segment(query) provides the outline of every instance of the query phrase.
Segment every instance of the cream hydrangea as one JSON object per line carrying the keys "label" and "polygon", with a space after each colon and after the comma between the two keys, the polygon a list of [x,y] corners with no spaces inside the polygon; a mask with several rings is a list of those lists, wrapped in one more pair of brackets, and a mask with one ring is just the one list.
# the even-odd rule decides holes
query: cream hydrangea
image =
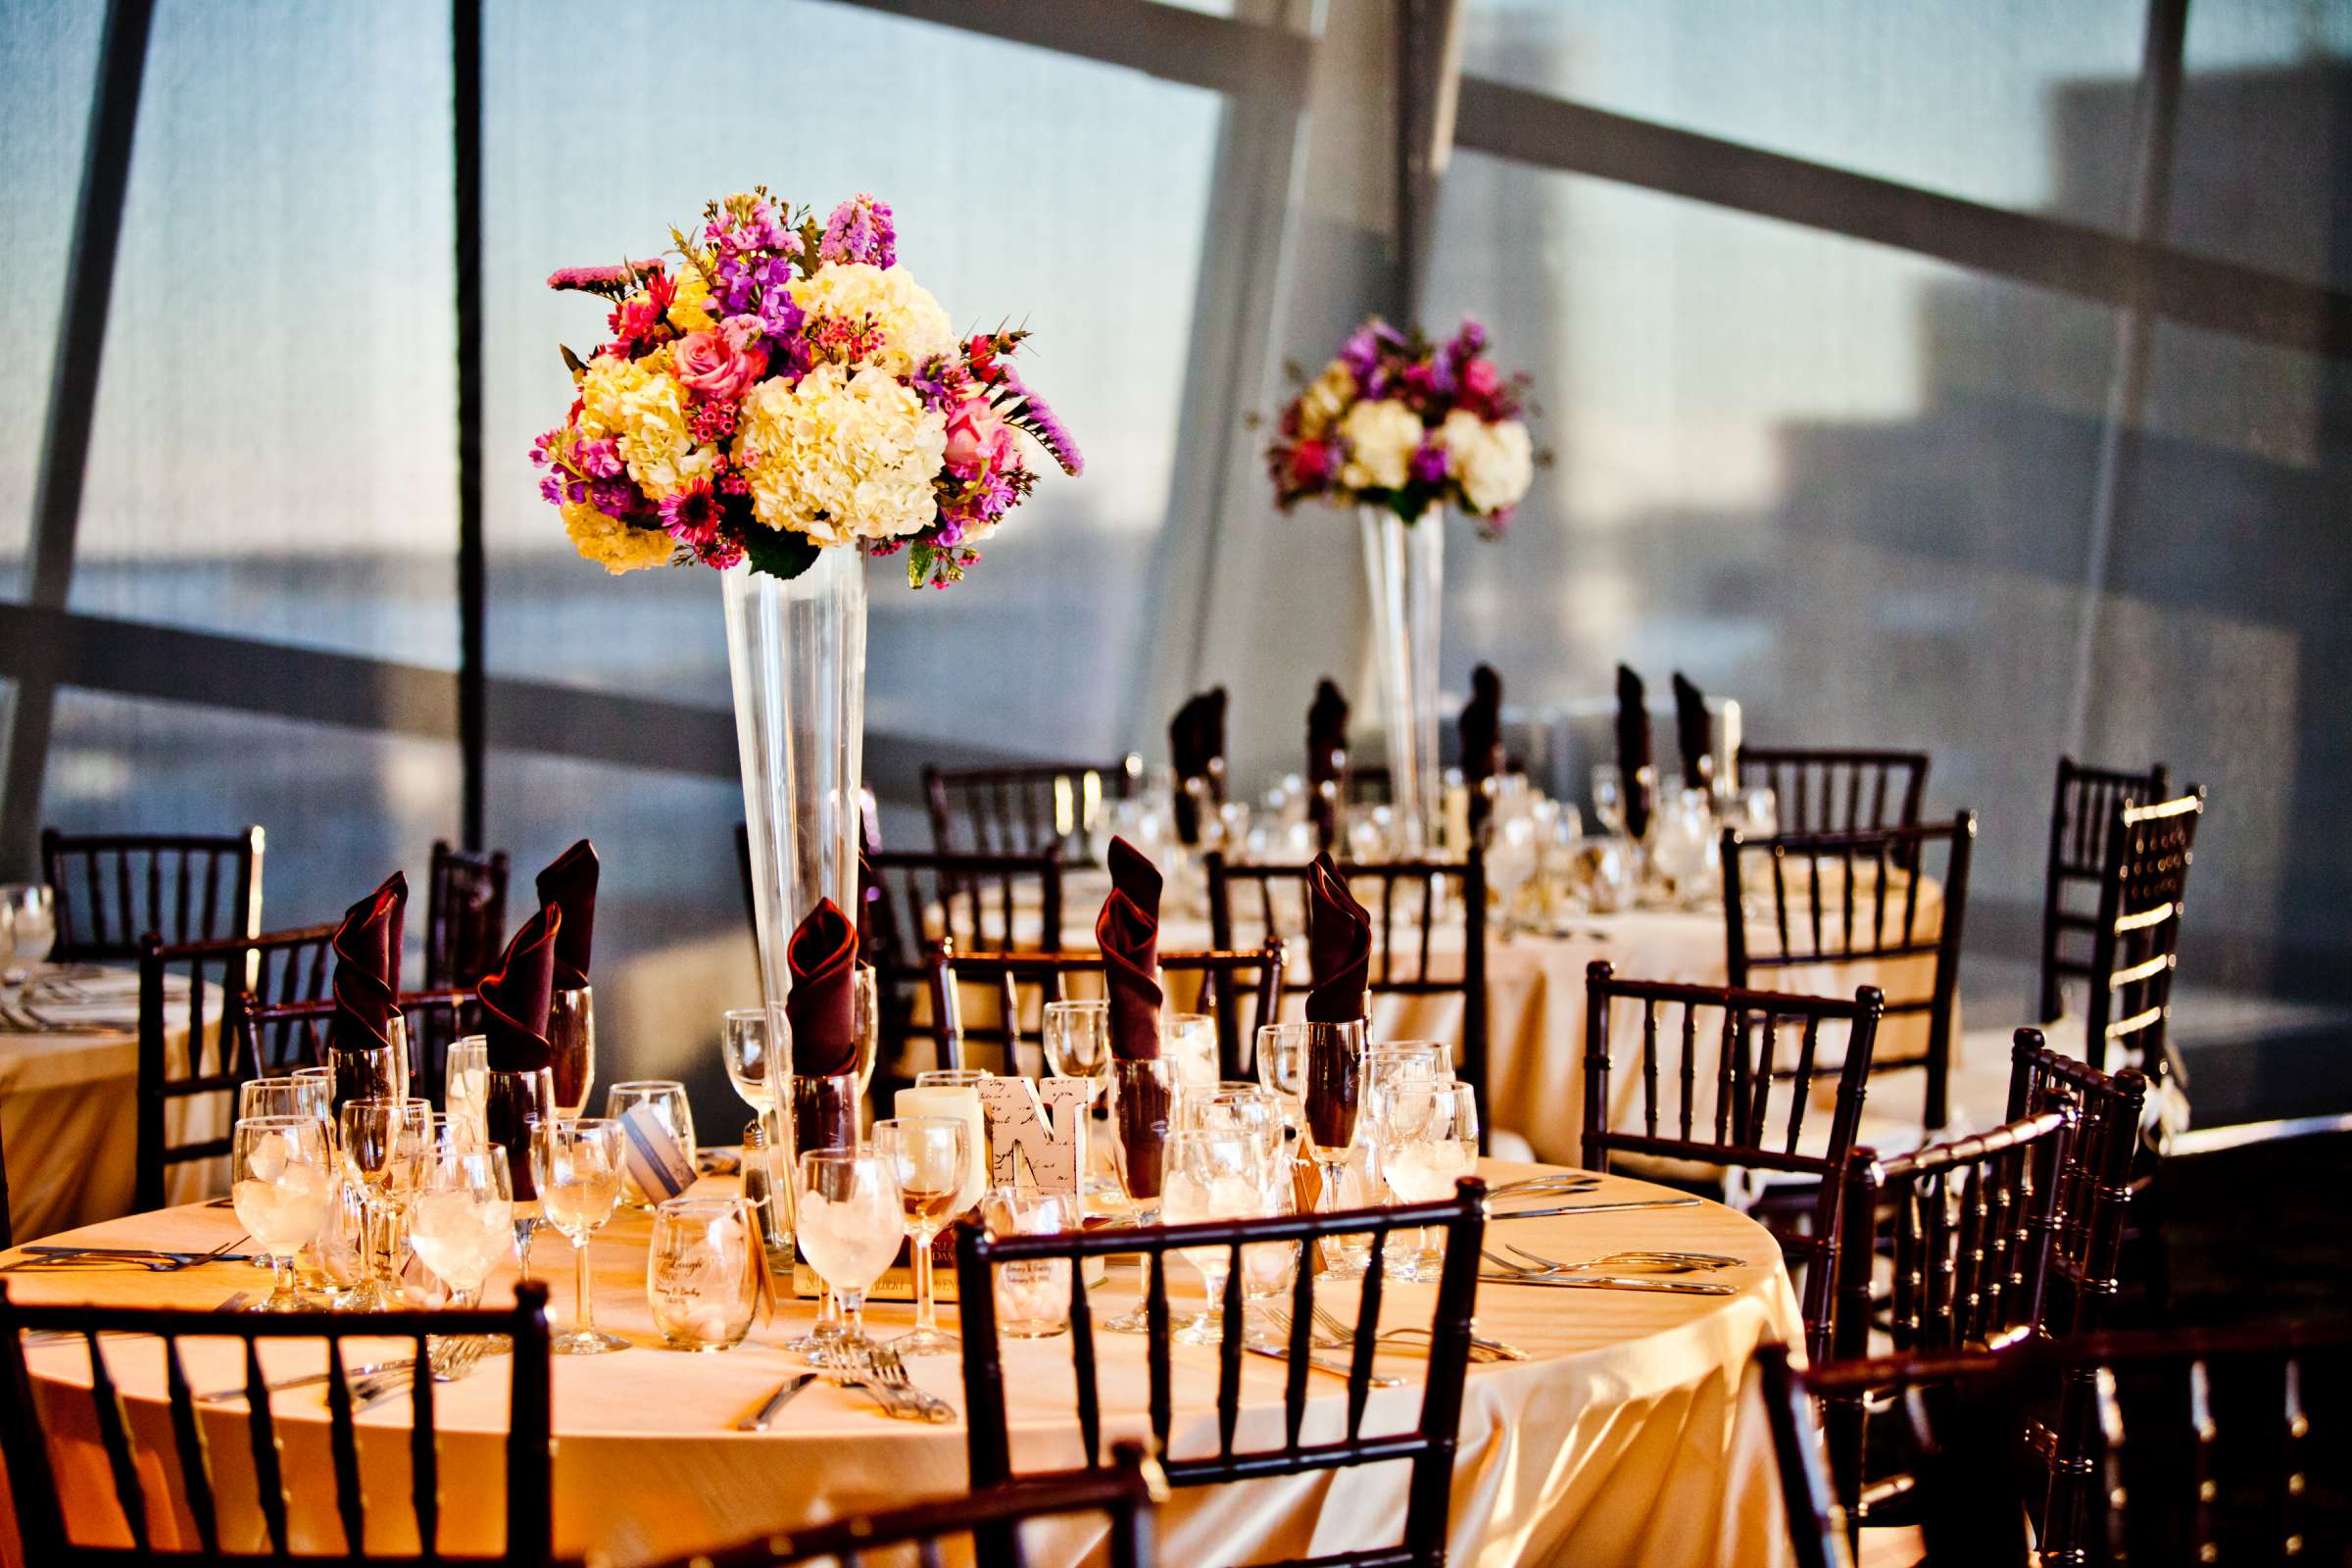
{"label": "cream hydrangea", "polygon": [[1306,439],[1317,438],[1346,413],[1356,392],[1354,376],[1344,362],[1333,360],[1304,391],[1299,404],[1299,434]]}
{"label": "cream hydrangea", "polygon": [[1407,484],[1409,459],[1422,440],[1424,429],[1420,416],[1402,402],[1392,400],[1358,402],[1340,423],[1340,434],[1350,449],[1340,478],[1350,489],[1397,489]]}
{"label": "cream hydrangea", "polygon": [[1534,467],[1532,440],[1524,424],[1512,419],[1489,424],[1467,410],[1456,410],[1449,414],[1439,431],[1439,439],[1448,455],[1448,466],[1459,481],[1466,501],[1482,515],[1515,506],[1524,498],[1532,483]]}
{"label": "cream hydrangea", "polygon": [[950,352],[956,344],[953,323],[942,306],[899,265],[882,270],[866,263],[837,263],[822,268],[811,277],[796,280],[789,285],[793,299],[810,316],[856,321],[869,317],[883,334],[879,347],[857,362],[857,367],[877,366],[897,377],[908,374],[925,360]]}
{"label": "cream hydrangea", "polygon": [[881,369],[819,365],[790,387],[780,377],[760,382],[742,402],[733,458],[750,483],[754,514],[766,525],[801,532],[822,547],[911,534],[931,524],[937,514],[932,483],[944,465],[945,417]]}
{"label": "cream hydrangea", "polygon": [[661,530],[631,526],[587,505],[564,502],[559,506],[563,521],[580,556],[603,565],[612,575],[669,564],[676,549],[672,540]]}
{"label": "cream hydrangea", "polygon": [[696,448],[689,430],[683,390],[666,371],[666,351],[635,362],[619,355],[602,355],[592,362],[580,387],[583,405],[578,424],[581,435],[604,438],[616,437],[629,476],[658,500],[711,472],[714,457],[710,448]]}

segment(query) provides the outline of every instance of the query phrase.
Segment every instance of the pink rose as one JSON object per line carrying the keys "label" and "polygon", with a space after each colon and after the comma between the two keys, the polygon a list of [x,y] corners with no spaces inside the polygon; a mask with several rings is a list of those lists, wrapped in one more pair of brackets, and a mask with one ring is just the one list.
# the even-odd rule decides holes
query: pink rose
{"label": "pink rose", "polygon": [[680,384],[709,398],[732,402],[740,398],[766,369],[768,356],[756,319],[735,316],[712,329],[689,334],[673,349],[672,370]]}
{"label": "pink rose", "polygon": [[1499,389],[1501,376],[1493,363],[1483,358],[1471,359],[1461,369],[1461,381],[1464,389],[1473,396],[1480,398],[1493,398]]}
{"label": "pink rose", "polygon": [[965,477],[1004,466],[1012,451],[1012,434],[996,411],[985,399],[971,398],[958,405],[947,417],[945,459],[951,469]]}

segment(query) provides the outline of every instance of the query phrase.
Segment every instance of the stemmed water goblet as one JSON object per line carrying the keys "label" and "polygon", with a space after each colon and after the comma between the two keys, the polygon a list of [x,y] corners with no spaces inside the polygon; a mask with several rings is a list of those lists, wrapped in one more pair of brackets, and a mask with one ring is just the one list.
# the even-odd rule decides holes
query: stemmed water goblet
{"label": "stemmed water goblet", "polygon": [[358,1283],[336,1304],[343,1310],[372,1311],[397,1310],[405,1306],[390,1271],[396,1246],[401,1200],[421,1152],[431,1118],[429,1102],[371,1097],[348,1101],[339,1109],[337,1123],[343,1164],[362,1195],[363,1210]]}
{"label": "stemmed water goblet", "polygon": [[796,1170],[796,1245],[832,1291],[843,1312],[842,1334],[826,1348],[825,1364],[853,1368],[870,1359],[874,1347],[863,1331],[864,1296],[894,1260],[903,1233],[904,1209],[892,1161],[874,1150],[813,1150],[800,1154]]}
{"label": "stemmed water goblet", "polygon": [[897,1185],[908,1240],[914,1290],[915,1321],[911,1331],[890,1343],[902,1354],[947,1353],[961,1349],[960,1339],[938,1328],[931,1252],[934,1239],[953,1213],[968,1171],[968,1123],[947,1117],[903,1117],[876,1121],[871,1130],[872,1151],[890,1162]]}
{"label": "stemmed water goblet", "polygon": [[1591,769],[1591,787],[1596,820],[1607,834],[1613,837],[1625,835],[1627,828],[1627,812],[1622,772],[1617,763],[1596,763]]}
{"label": "stemmed water goblet", "polygon": [[627,1348],[627,1341],[595,1329],[588,1250],[594,1234],[610,1220],[619,1200],[625,1160],[623,1130],[615,1119],[576,1118],[545,1121],[536,1128],[532,1146],[535,1183],[545,1221],[564,1234],[575,1251],[575,1328],[551,1339],[550,1350],[563,1354],[597,1354]]}
{"label": "stemmed water goblet", "polygon": [[54,945],[56,931],[54,894],[47,882],[0,886],[0,940],[8,945],[5,969],[0,978],[8,987],[22,987],[30,980],[30,967],[46,961]]}
{"label": "stemmed water goblet", "polygon": [[[1380,1129],[1383,1175],[1395,1197],[1405,1202],[1431,1201],[1452,1197],[1455,1180],[1474,1171],[1478,1152],[1479,1122],[1475,1093],[1470,1085],[1449,1079],[1433,1085],[1426,1105],[1416,1119]],[[1408,1280],[1435,1280],[1444,1252],[1428,1245],[1428,1232],[1423,1230],[1412,1250],[1393,1260],[1390,1277]]]}
{"label": "stemmed water goblet", "polygon": [[486,1276],[514,1250],[513,1185],[507,1150],[481,1141],[461,1123],[417,1160],[410,1204],[409,1235],[417,1256],[448,1289],[452,1305],[464,1308],[477,1305]]}
{"label": "stemmed water goblet", "polygon": [[[721,1034],[722,1055],[731,1086],[755,1115],[760,1159],[772,1165],[772,1152],[787,1146],[776,1118],[779,1083],[787,1072],[770,1050],[771,1035],[768,1010],[764,1006],[727,1009],[722,1015]],[[789,1233],[772,1169],[765,1170],[765,1182],[754,1180],[754,1139],[747,1132],[745,1157],[745,1199],[755,1212],[764,1250],[779,1255],[789,1248]]]}
{"label": "stemmed water goblet", "polygon": [[[1272,1212],[1272,1198],[1266,1187],[1267,1142],[1263,1132],[1197,1127],[1173,1132],[1168,1143],[1161,1219],[1168,1224],[1250,1218]],[[1196,1345],[1219,1345],[1223,1336],[1223,1296],[1235,1253],[1231,1247],[1221,1245],[1183,1249],[1185,1258],[1203,1276],[1207,1307],[1172,1335],[1176,1341]]]}
{"label": "stemmed water goblet", "polygon": [[[1081,1112],[1090,1135],[1105,1081],[1111,1056],[1107,1001],[1053,1001],[1045,1004],[1042,1033],[1043,1047],[1049,1071],[1055,1076],[1081,1079],[1086,1084],[1086,1100]],[[1090,1161],[1083,1161],[1080,1173],[1081,1195],[1101,1192]]]}
{"label": "stemmed water goblet", "polygon": [[1485,875],[1495,897],[1498,913],[1496,935],[1506,941],[1519,927],[1519,906],[1524,891],[1535,879],[1540,867],[1542,850],[1533,816],[1525,811],[1505,812],[1499,808],[1482,824]]}
{"label": "stemmed water goblet", "polygon": [[273,1290],[254,1310],[271,1312],[316,1311],[318,1304],[303,1297],[295,1287],[293,1257],[316,1241],[325,1224],[339,1184],[323,1133],[315,1115],[302,1114],[247,1116],[235,1123],[231,1153],[232,1202],[238,1221],[270,1257],[274,1274]]}

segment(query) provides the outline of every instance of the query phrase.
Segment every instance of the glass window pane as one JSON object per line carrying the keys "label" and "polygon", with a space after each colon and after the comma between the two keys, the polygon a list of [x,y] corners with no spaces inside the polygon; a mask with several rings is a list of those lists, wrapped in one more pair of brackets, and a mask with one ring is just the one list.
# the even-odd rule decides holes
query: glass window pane
{"label": "glass window pane", "polygon": [[[870,727],[1037,751],[1106,748],[1123,729],[1115,699],[1147,652],[1131,638],[1173,470],[1221,95],[970,33],[830,4],[721,7],[696,24],[725,36],[735,16],[793,38],[797,74],[808,79],[894,82],[892,113],[845,123],[796,113],[760,53],[718,51],[701,65],[696,94],[775,134],[721,138],[696,158],[597,159],[592,200],[574,180],[549,178],[609,137],[612,95],[634,89],[627,63],[667,46],[674,22],[640,8],[599,7],[585,23],[551,27],[546,8],[494,4],[488,17],[487,452],[493,669],[500,674],[664,694],[716,707],[727,701],[717,585],[703,571],[640,573],[615,583],[573,556],[523,457],[533,435],[560,420],[570,392],[555,345],[593,349],[605,326],[594,303],[541,286],[555,267],[645,255],[712,197],[761,182],[814,206],[869,189],[896,208],[904,262],[966,331],[1008,320],[1035,328],[1033,377],[1089,452],[1086,478],[1046,477],[965,583],[947,593],[910,594],[895,561],[873,564]],[[1092,651],[1063,683],[1038,679],[1040,647]],[[988,113],[969,110],[973,82],[987,82]]]}
{"label": "glass window pane", "polygon": [[104,8],[74,0],[28,0],[0,8],[0,140],[10,153],[0,171],[0,273],[12,279],[14,373],[0,379],[0,597],[21,597],[57,335],[59,328]]}
{"label": "glass window pane", "polygon": [[2146,0],[1907,0],[1894,6],[1867,0],[1469,0],[1463,69],[1588,105],[1791,156],[2006,207],[2052,210],[2079,220],[2115,228],[2125,222],[2128,182],[2103,176],[2129,165],[2130,123],[2104,124],[2086,162],[2057,160],[2063,87],[2081,81],[2132,83],[2138,74]]}
{"label": "glass window pane", "polygon": [[172,0],[157,7],[103,368],[72,608],[446,667],[455,667],[456,447],[450,44],[446,11],[274,5],[226,8]]}

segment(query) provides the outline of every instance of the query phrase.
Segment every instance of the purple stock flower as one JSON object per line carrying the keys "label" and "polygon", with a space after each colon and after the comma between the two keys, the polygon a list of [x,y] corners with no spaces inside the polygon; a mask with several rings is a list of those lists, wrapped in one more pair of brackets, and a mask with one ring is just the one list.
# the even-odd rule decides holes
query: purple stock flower
{"label": "purple stock flower", "polygon": [[540,484],[540,492],[544,500],[551,506],[561,506],[564,498],[564,486],[563,477],[558,473],[550,473],[542,477]]}
{"label": "purple stock flower", "polygon": [[615,517],[624,517],[639,508],[638,493],[633,483],[625,477],[597,479],[588,486],[593,504],[597,511]]}
{"label": "purple stock flower", "polygon": [[865,192],[838,206],[830,216],[818,248],[822,263],[866,263],[885,270],[896,264],[895,229],[891,208]]}
{"label": "purple stock flower", "polygon": [[573,455],[581,471],[595,479],[609,479],[621,474],[623,467],[616,441],[610,439],[584,439],[575,443]]}
{"label": "purple stock flower", "polygon": [[1074,477],[1083,473],[1084,458],[1072,436],[1047,404],[1025,385],[1016,370],[1007,365],[1004,368],[1004,379],[1021,400],[1019,419],[1046,448],[1067,474]]}
{"label": "purple stock flower", "polygon": [[1434,442],[1426,442],[1412,453],[1410,461],[1410,472],[1413,479],[1422,483],[1435,485],[1443,482],[1446,474],[1446,455],[1445,449]]}

